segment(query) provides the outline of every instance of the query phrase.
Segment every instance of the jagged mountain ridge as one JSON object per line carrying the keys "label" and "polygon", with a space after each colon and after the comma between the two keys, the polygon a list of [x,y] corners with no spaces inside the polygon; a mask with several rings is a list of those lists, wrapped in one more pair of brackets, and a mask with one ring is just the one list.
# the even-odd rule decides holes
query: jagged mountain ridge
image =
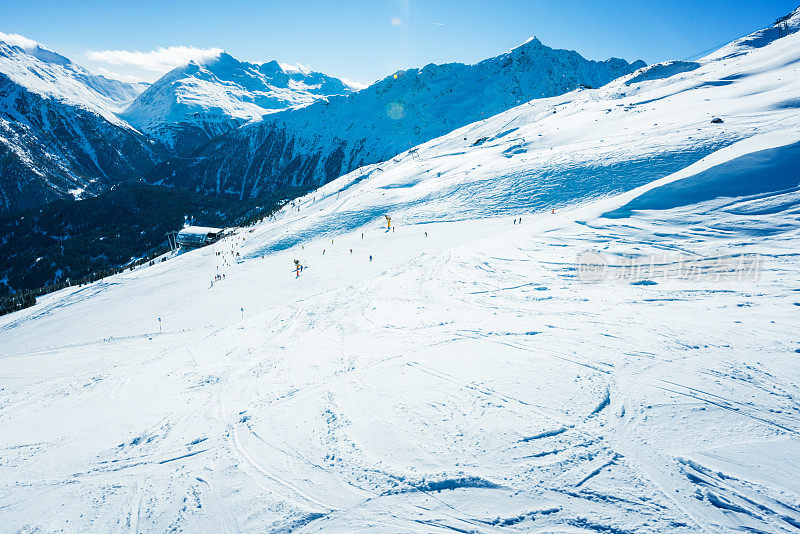
{"label": "jagged mountain ridge", "polygon": [[144,133],[180,154],[187,154],[214,137],[232,130],[251,120],[259,119],[266,114],[307,105],[330,96],[349,94],[355,90],[340,80],[321,73],[300,69],[285,69],[275,60],[262,64],[244,63],[224,52],[215,58],[205,61],[193,61],[186,65],[172,70],[154,83],[131,103],[120,115],[128,122]]}
{"label": "jagged mountain ridge", "polygon": [[3,41],[0,34],[0,146],[1,151],[0,211],[7,212],[25,209],[60,198],[94,195],[118,181],[142,176],[173,149],[180,153],[188,152],[210,139],[270,112],[304,105],[333,94],[348,94],[354,89],[335,78],[302,69],[285,69],[275,61],[259,65],[241,62],[224,53],[208,62],[193,62],[169,72],[143,95],[146,84],[131,84],[95,75],[63,56],[27,39]]}
{"label": "jagged mountain ridge", "polygon": [[254,197],[266,192],[315,187],[362,165],[385,160],[416,145],[470,123],[506,110],[528,100],[562,94],[582,86],[597,87],[645,65],[640,61],[632,63],[615,58],[602,62],[587,60],[575,51],[551,49],[534,38],[506,53],[473,65],[453,63],[400,71],[354,94],[267,116],[259,123],[245,126],[215,139],[191,157],[166,162],[155,169],[151,179],[210,193]]}

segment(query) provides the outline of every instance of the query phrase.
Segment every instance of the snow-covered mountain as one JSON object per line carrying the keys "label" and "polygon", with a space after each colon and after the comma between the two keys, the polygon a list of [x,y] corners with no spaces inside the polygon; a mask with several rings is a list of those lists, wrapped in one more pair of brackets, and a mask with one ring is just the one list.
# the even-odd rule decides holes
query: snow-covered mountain
{"label": "snow-covered mountain", "polygon": [[[36,306],[0,318],[0,451],[0,523],[12,530],[356,532],[711,532],[794,532],[800,524],[800,374],[797,318],[800,234],[800,36],[798,11],[787,35],[687,64],[664,64],[637,71],[600,89],[578,91],[525,104],[425,143],[412,153],[354,171],[287,205],[274,218],[202,249],[97,282],[43,296]],[[580,276],[587,265],[605,277],[592,282]],[[384,215],[391,215],[395,231],[387,231]],[[308,265],[298,276],[292,259]]]}
{"label": "snow-covered mountain", "polygon": [[[92,74],[62,56],[32,42],[0,42],[0,69],[6,94],[2,104],[2,144],[8,168],[0,185],[0,209],[6,211],[29,207],[54,198],[94,194],[118,180],[142,175],[170,153],[186,155],[218,135],[219,141],[199,156],[200,166],[178,159],[153,172],[152,178],[204,192],[250,196],[322,183],[365,163],[379,161],[426,140],[483,117],[487,117],[530,99],[559,94],[580,86],[599,86],[642,65],[614,59],[603,62],[587,61],[575,52],[549,49],[534,38],[510,52],[474,65],[432,65],[395,74],[359,93],[339,79],[298,68],[284,68],[275,61],[259,65],[242,62],[224,53],[210,60],[177,67],[142,92],[142,84],[128,84]],[[74,128],[69,116],[81,117],[82,127]],[[255,120],[257,124],[237,130],[241,125]]]}
{"label": "snow-covered mountain", "polygon": [[123,179],[142,176],[162,157],[154,144],[114,114],[127,105],[144,88],[139,84],[130,84],[94,75],[64,57],[37,44],[20,44],[0,40],[0,212],[18,210],[36,206],[55,199],[95,194],[108,185]]}
{"label": "snow-covered mountain", "polygon": [[37,206],[61,198],[78,198],[99,193],[107,186],[122,180],[143,175],[151,169],[160,156],[151,142],[132,128],[112,123],[91,109],[80,105],[74,105],[52,96],[45,96],[27,89],[0,72],[0,212],[14,211]]}
{"label": "snow-covered mountain", "polygon": [[267,116],[259,123],[246,126],[216,139],[192,158],[171,161],[156,169],[151,178],[202,191],[239,195],[243,197],[256,196],[264,192],[316,186],[362,165],[384,160],[413,146],[485,117],[491,116],[529,100],[558,95],[580,87],[598,87],[645,65],[640,60],[632,64],[616,58],[601,62],[587,60],[574,51],[550,49],[534,38],[508,52],[474,65],[454,64],[434,65],[398,72],[350,96],[333,98],[299,109],[293,109]]}
{"label": "snow-covered mountain", "polygon": [[18,42],[5,42],[0,35],[0,72],[6,75],[10,80],[34,93],[55,98],[69,104],[81,106],[100,114],[112,123],[120,124],[114,112],[121,110],[143,91],[146,85],[128,83],[93,74],[65,57],[32,42],[28,46]]}
{"label": "snow-covered mountain", "polygon": [[242,62],[224,52],[215,58],[204,61],[193,61],[166,74],[135,99],[121,114],[124,119],[143,132],[181,154],[187,154],[210,139],[269,113],[304,106],[331,96],[349,94],[355,90],[340,80],[321,73],[298,68],[284,68],[276,61],[260,64]]}

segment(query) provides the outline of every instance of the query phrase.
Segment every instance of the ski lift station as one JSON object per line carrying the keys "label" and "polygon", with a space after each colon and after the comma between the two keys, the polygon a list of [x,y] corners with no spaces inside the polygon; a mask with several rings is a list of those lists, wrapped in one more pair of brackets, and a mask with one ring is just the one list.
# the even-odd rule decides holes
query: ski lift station
{"label": "ski lift station", "polygon": [[180,230],[174,238],[174,243],[175,247],[194,248],[202,247],[213,243],[222,238],[224,229],[208,227],[193,226],[189,226]]}

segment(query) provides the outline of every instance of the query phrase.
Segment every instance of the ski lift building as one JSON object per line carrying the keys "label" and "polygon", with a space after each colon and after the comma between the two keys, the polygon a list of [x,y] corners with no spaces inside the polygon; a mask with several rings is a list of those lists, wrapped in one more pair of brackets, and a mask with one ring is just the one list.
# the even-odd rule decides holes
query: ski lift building
{"label": "ski lift building", "polygon": [[222,237],[223,233],[223,229],[217,228],[193,226],[189,226],[180,230],[175,237],[175,245],[186,248],[196,248],[205,246],[214,243]]}

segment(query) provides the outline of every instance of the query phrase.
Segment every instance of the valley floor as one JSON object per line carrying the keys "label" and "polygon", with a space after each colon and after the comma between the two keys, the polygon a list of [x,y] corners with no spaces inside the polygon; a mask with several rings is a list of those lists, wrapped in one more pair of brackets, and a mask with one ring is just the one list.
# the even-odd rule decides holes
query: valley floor
{"label": "valley floor", "polygon": [[[510,217],[416,224],[395,218],[396,231],[387,233],[379,219],[346,233],[319,235],[280,252],[269,247],[297,229],[314,205],[166,262],[44,297],[37,306],[0,319],[0,531],[284,531],[500,532],[527,530],[553,532],[796,532],[800,525],[800,371],[797,318],[800,295],[797,231],[762,235],[740,231],[730,217],[692,226],[678,209],[647,218],[603,219],[592,203],[563,213],[526,215],[519,226]],[[661,273],[585,282],[575,261],[587,249],[616,258],[660,256]],[[687,276],[681,258],[730,258],[760,254],[760,276],[732,276],[726,265]],[[291,261],[297,258],[309,266],[297,278]]]}

